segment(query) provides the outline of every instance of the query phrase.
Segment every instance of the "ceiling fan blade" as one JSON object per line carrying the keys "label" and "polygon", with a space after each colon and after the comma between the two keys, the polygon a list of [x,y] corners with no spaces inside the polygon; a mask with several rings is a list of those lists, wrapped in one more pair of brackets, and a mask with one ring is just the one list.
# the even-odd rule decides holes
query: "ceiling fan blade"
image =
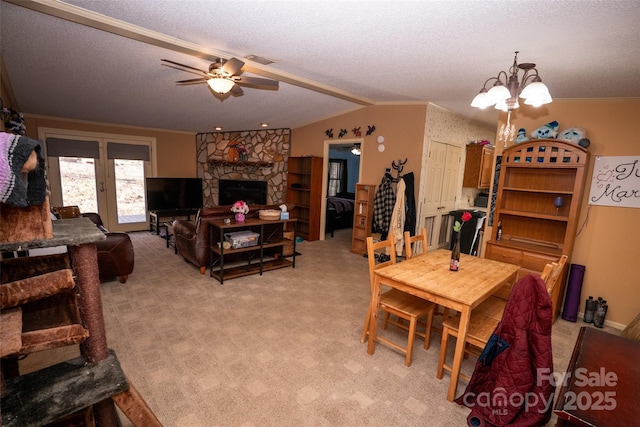
{"label": "ceiling fan blade", "polygon": [[202,70],[182,64],[171,61],[169,60],[163,59],[160,61],[164,61],[168,63],[169,64],[162,64],[162,65],[182,71],[184,71],[199,75],[206,76],[207,79],[211,76],[208,73]]}
{"label": "ceiling fan blade", "polygon": [[228,73],[228,75],[232,76],[239,72],[244,65],[245,64],[244,62],[232,57],[226,61],[222,67],[222,71],[226,73]]}
{"label": "ceiling fan blade", "polygon": [[279,83],[278,81],[264,78],[251,77],[237,76],[231,77],[236,83],[241,84],[253,85],[266,86],[278,87]]}
{"label": "ceiling fan blade", "polygon": [[244,93],[241,87],[236,84],[236,85],[233,86],[230,92],[232,95],[236,96],[240,96]]}
{"label": "ceiling fan blade", "polygon": [[176,81],[177,84],[181,84],[198,83],[204,83],[208,80],[205,78],[198,78],[196,79],[191,79]]}

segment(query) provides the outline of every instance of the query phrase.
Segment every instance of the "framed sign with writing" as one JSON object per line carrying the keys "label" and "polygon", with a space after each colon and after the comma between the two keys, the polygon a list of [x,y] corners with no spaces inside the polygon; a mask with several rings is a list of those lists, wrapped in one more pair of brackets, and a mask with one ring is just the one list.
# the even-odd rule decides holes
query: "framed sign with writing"
{"label": "framed sign with writing", "polygon": [[595,160],[588,203],[591,205],[612,206],[640,208],[640,156],[598,156]]}

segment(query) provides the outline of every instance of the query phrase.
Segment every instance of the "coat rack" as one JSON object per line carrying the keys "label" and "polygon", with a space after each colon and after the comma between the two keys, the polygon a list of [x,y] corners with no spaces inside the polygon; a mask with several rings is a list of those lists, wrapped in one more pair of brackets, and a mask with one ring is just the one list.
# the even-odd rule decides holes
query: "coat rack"
{"label": "coat rack", "polygon": [[[403,171],[404,167],[408,160],[406,157],[404,161],[400,160],[399,158],[397,165],[395,161],[392,162],[392,167],[396,172],[396,177],[390,176],[392,182],[398,182],[401,176],[401,172]],[[386,167],[385,172],[385,173],[391,175],[391,169]]]}

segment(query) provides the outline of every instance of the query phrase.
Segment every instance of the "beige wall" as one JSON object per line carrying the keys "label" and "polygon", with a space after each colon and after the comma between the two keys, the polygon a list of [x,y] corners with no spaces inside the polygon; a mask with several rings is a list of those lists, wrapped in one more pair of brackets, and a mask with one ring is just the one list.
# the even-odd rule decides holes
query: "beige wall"
{"label": "beige wall", "polygon": [[[529,134],[538,127],[555,120],[559,122],[559,131],[572,127],[584,128],[591,143],[588,149],[591,155],[578,226],[579,233],[576,238],[571,263],[586,266],[581,296],[580,312],[584,311],[584,300],[589,295],[602,296],[610,306],[605,320],[623,325],[628,324],[640,311],[640,295],[638,287],[640,272],[640,209],[602,206],[589,206],[587,202],[595,156],[640,156],[640,144],[637,139],[640,134],[640,99],[624,100],[556,101],[539,109],[523,106],[511,115],[516,128],[524,127]],[[506,114],[501,117],[501,122],[506,121]]]}
{"label": "beige wall", "polygon": [[[338,135],[341,129],[347,129],[348,133],[342,139],[349,139],[356,138],[352,132],[354,128],[360,127],[364,141],[362,148],[362,183],[379,185],[386,168],[391,168],[392,161],[408,159],[405,165],[403,173],[413,172],[415,176],[415,183],[420,182],[420,170],[425,121],[427,105],[376,106],[366,107],[292,130],[291,156],[313,155],[318,156],[323,156],[324,141],[330,139],[325,135],[326,130],[332,128],[334,135],[333,141],[339,141]],[[378,149],[377,136],[384,136],[385,151],[381,153]],[[366,136],[367,126],[374,125],[376,129],[370,136]]]}
{"label": "beige wall", "polygon": [[[572,262],[587,266],[582,291],[582,300],[588,295],[604,297],[610,303],[606,321],[626,325],[640,312],[640,298],[637,287],[640,270],[640,209],[595,206],[589,209],[586,201],[593,167],[593,155],[610,156],[640,155],[640,145],[637,140],[640,129],[640,99],[601,101],[556,101],[537,111],[524,105],[511,117],[517,128],[525,127],[528,132],[553,120],[560,122],[560,130],[576,126],[584,128],[591,143],[589,150],[592,156],[579,222],[583,229],[577,237]],[[361,127],[363,139],[363,182],[377,185],[386,169],[395,160],[407,158],[405,172],[413,171],[416,176],[416,183],[420,182],[420,169],[427,112],[427,104],[417,105],[367,107],[292,130],[292,156],[311,155],[322,156],[326,128],[333,128],[335,141],[341,128],[349,130],[345,138],[354,138],[351,129]],[[28,137],[37,138],[38,126],[54,128],[157,137],[158,175],[196,177],[195,134],[136,128],[39,117],[25,114]],[[376,137],[384,135],[386,151],[378,153]],[[370,136],[365,136],[368,125],[376,125],[376,131]],[[507,121],[503,115],[501,122]]]}
{"label": "beige wall", "polygon": [[150,137],[156,137],[157,163],[157,176],[164,177],[196,177],[196,152],[195,133],[178,132],[113,125],[45,117],[25,114],[25,123],[28,137],[38,139],[38,127],[44,127],[69,130]]}

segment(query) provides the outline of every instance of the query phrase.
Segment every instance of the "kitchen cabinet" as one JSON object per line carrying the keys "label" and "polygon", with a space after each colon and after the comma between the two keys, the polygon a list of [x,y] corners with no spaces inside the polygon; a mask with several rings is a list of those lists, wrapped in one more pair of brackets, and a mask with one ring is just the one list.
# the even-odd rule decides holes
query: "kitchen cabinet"
{"label": "kitchen cabinet", "polygon": [[[534,140],[511,146],[503,151],[501,169],[494,216],[494,225],[491,238],[487,243],[486,258],[499,260],[519,265],[523,268],[519,276],[532,272],[540,273],[546,263],[557,260],[564,254],[571,256],[578,224],[579,214],[590,156],[586,149],[572,143],[555,140]],[[559,285],[554,290],[552,297],[554,318],[559,315],[563,300],[569,263],[567,263]],[[497,237],[498,223],[502,230],[500,241]]]}
{"label": "kitchen cabinet", "polygon": [[468,187],[472,188],[485,189],[491,187],[491,179],[493,168],[493,163],[495,151],[494,147],[478,144],[470,144],[466,146],[466,154],[465,167],[463,181],[463,187]]}

